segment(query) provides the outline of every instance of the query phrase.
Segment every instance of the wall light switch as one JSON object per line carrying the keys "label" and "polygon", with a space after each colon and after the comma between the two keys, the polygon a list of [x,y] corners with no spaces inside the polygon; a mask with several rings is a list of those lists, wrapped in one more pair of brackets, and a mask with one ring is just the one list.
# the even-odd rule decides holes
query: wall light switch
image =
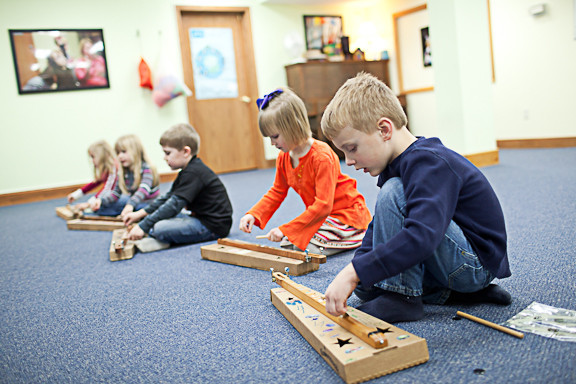
{"label": "wall light switch", "polygon": [[538,4],[533,6],[529,8],[529,13],[534,16],[539,16],[543,15],[546,11],[546,4],[542,3],[543,4]]}

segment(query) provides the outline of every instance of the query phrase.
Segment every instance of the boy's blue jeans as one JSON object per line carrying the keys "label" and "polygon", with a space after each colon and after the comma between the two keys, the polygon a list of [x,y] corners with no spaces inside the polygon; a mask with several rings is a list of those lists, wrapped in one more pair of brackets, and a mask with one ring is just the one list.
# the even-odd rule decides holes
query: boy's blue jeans
{"label": "boy's blue jeans", "polygon": [[178,215],[170,219],[158,221],[152,228],[148,234],[160,241],[172,244],[186,244],[197,243],[214,240],[219,237],[203,225],[200,220],[187,214],[179,213]]}
{"label": "boy's blue jeans", "polygon": [[[494,277],[487,269],[483,267],[461,229],[455,222],[451,221],[442,241],[433,254],[422,263],[410,268],[399,274],[376,283],[375,287],[409,296],[422,296],[424,303],[437,304],[444,304],[448,298],[452,290],[460,292],[475,292],[488,286]],[[403,186],[400,178],[392,178],[385,183],[378,195],[375,209],[373,227],[373,245],[385,243],[399,231],[403,226],[406,213],[406,201]]]}

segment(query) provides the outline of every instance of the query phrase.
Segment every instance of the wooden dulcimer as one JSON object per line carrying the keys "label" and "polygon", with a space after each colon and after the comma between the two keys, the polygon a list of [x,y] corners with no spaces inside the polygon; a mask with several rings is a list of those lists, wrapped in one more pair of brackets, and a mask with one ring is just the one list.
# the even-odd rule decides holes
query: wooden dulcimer
{"label": "wooden dulcimer", "polygon": [[272,280],[310,306],[320,313],[345,329],[375,349],[384,348],[389,344],[383,331],[377,328],[367,326],[347,314],[340,316],[334,316],[328,313],[325,308],[325,300],[323,295],[293,281],[286,275],[272,270]]}
{"label": "wooden dulcimer", "polygon": [[242,241],[225,238],[221,238],[217,240],[217,244],[225,245],[248,250],[265,253],[273,255],[295,259],[318,264],[322,264],[326,263],[326,256],[317,254],[299,251],[287,250],[274,247],[266,246]]}
{"label": "wooden dulcimer", "polygon": [[280,248],[270,247],[238,240],[233,240],[226,238],[220,238],[217,243],[206,245],[201,247],[201,255],[203,259],[239,266],[269,271],[271,267],[278,270],[289,268],[291,274],[299,276],[305,274],[318,270],[320,265],[326,262],[326,256],[299,251],[288,250]]}
{"label": "wooden dulcimer", "polygon": [[76,206],[73,206],[69,204],[65,205],[67,206],[61,207],[57,207],[56,210],[56,215],[66,220],[69,220],[76,219],[80,216],[81,212]]}
{"label": "wooden dulcimer", "polygon": [[124,228],[124,224],[122,218],[119,216],[97,216],[85,215],[84,211],[77,206],[67,205],[64,207],[56,207],[56,215],[66,220],[68,229],[75,230],[88,230],[111,231]]}
{"label": "wooden dulcimer", "polygon": [[109,250],[110,261],[115,261],[131,259],[134,255],[136,251],[135,247],[134,242],[125,238],[126,233],[130,232],[131,226],[127,228],[118,229],[114,230],[112,235],[112,239]]}
{"label": "wooden dulcimer", "polygon": [[78,216],[79,219],[88,220],[98,221],[117,222],[123,222],[123,219],[119,216],[97,216],[85,215],[84,212],[80,212]]}

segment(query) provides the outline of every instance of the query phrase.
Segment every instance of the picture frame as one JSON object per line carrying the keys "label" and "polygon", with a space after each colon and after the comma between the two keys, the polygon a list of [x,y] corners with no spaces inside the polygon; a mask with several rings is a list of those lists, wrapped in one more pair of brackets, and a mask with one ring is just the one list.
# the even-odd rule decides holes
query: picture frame
{"label": "picture frame", "polygon": [[53,92],[110,88],[103,32],[103,29],[8,29],[11,45],[18,91],[20,95]]}
{"label": "picture frame", "polygon": [[421,37],[422,47],[423,63],[424,67],[427,67],[432,66],[432,62],[431,47],[430,42],[429,27],[423,27],[425,28],[421,28]]}
{"label": "picture frame", "polygon": [[342,23],[342,17],[335,15],[303,15],[304,20],[306,43],[307,50],[319,50],[323,53],[330,56],[334,55],[338,55],[342,53],[342,48],[341,39],[343,34]]}
{"label": "picture frame", "polygon": [[398,86],[400,94],[405,94],[421,92],[429,92],[434,90],[434,68],[432,65],[428,66],[423,65],[423,52],[424,48],[422,44],[423,32],[430,25],[427,4],[423,4],[418,6],[399,12],[393,14],[393,21],[395,48],[395,55],[398,78]]}

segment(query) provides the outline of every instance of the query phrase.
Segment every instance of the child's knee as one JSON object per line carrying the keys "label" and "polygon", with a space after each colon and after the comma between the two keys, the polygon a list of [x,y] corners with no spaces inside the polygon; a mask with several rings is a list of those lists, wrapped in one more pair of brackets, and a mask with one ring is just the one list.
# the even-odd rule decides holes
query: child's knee
{"label": "child's knee", "polygon": [[150,233],[153,237],[160,238],[164,236],[167,232],[171,232],[173,230],[172,229],[168,220],[160,220],[151,228]]}
{"label": "child's knee", "polygon": [[402,209],[406,206],[404,191],[401,179],[397,177],[395,177],[386,181],[379,192],[377,199],[377,210],[379,205],[385,207],[395,206]]}

